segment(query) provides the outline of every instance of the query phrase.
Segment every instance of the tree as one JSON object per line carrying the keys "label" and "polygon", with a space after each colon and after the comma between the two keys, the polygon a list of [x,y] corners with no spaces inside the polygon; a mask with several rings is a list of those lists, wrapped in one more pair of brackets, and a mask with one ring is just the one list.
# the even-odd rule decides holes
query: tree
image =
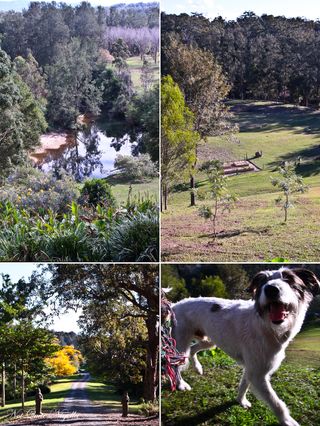
{"label": "tree", "polygon": [[36,366],[36,369],[43,375],[46,370],[45,358],[53,353],[57,350],[57,346],[53,340],[53,335],[47,330],[38,326],[34,326],[30,320],[24,320],[16,324],[8,324],[2,327],[0,331],[0,344],[6,348],[11,363],[15,363],[21,374],[21,400],[23,412],[25,407],[25,384],[26,374]]}
{"label": "tree", "polygon": [[46,361],[53,369],[55,376],[66,376],[74,374],[78,371],[80,364],[82,360],[81,351],[77,350],[72,346],[64,346],[52,355],[52,357],[46,359]]}
{"label": "tree", "polygon": [[210,188],[208,192],[202,195],[204,200],[208,194],[213,201],[213,206],[204,205],[199,208],[199,215],[206,219],[211,220],[213,228],[213,233],[214,239],[216,236],[216,228],[217,220],[221,207],[222,212],[229,211],[231,207],[236,200],[235,196],[232,195],[227,192],[227,179],[224,175],[224,171],[221,162],[215,160],[204,162],[200,169],[207,173]]}
{"label": "tree", "polygon": [[41,318],[43,306],[40,299],[35,297],[37,291],[34,285],[27,285],[23,278],[16,283],[13,283],[8,275],[2,275],[2,281],[0,284],[0,356],[2,383],[2,406],[5,406],[5,398],[6,367],[13,366],[14,395],[16,392],[17,360],[11,347],[12,327],[22,321],[30,321],[35,317]]}
{"label": "tree", "polygon": [[141,94],[135,94],[132,98],[127,113],[126,118],[135,129],[135,139],[136,145],[134,151],[134,155],[138,153],[143,154],[149,154],[154,163],[159,163],[159,85],[157,84],[149,90]]}
{"label": "tree", "polygon": [[36,101],[27,85],[21,79],[12,69],[12,65],[10,59],[4,51],[0,49],[0,113],[2,118],[0,122],[0,160],[1,170],[0,175],[5,176],[9,172],[12,167],[26,161],[28,151],[34,147],[39,143],[39,136],[46,128],[46,124],[40,104]]}
{"label": "tree", "polygon": [[196,144],[199,139],[199,134],[193,130],[194,126],[194,116],[191,111],[186,107],[183,95],[177,84],[173,80],[171,76],[162,77],[161,92],[161,182],[161,190],[162,208],[167,211],[168,201],[169,187],[184,175],[189,174],[196,160]]}
{"label": "tree", "polygon": [[81,113],[88,113],[97,114],[99,111],[99,106],[101,102],[101,93],[96,86],[93,80],[93,63],[94,59],[90,50],[90,44],[82,43],[77,39],[73,39],[68,45],[62,46],[55,58],[55,63],[47,67],[49,95],[48,98],[48,120],[54,126],[62,126],[72,128],[75,126],[77,116]]}
{"label": "tree", "polygon": [[[288,163],[283,164],[285,165],[280,166],[278,170],[281,176],[281,177],[272,178],[271,182],[273,186],[277,187],[283,191],[284,199],[282,206],[284,210],[284,221],[287,222],[289,208],[293,207],[292,196],[295,193],[305,193],[309,188],[304,184],[302,176],[296,175],[295,166]],[[281,197],[276,200],[276,203],[281,203],[282,199]]]}
{"label": "tree", "polygon": [[46,79],[41,68],[33,56],[30,51],[25,59],[20,56],[16,57],[13,62],[14,68],[21,78],[26,85],[28,86],[34,97],[44,108],[46,104],[47,89],[46,88]]}
{"label": "tree", "polygon": [[[163,55],[166,66],[166,71],[171,75],[173,79],[179,86],[184,94],[186,103],[194,115],[194,129],[200,135],[200,139],[205,139],[209,136],[221,135],[229,132],[234,129],[230,122],[230,114],[224,100],[230,89],[220,67],[211,52],[189,45],[185,45],[180,42],[174,36],[168,36],[167,43],[163,47]],[[191,173],[190,181],[191,193],[191,206],[195,206],[195,182],[194,175],[197,159],[197,154],[196,154]]]}
{"label": "tree", "polygon": [[[59,311],[63,308],[73,308],[81,304],[84,309],[93,309],[97,305],[97,313],[101,307],[106,306],[105,315],[111,315],[108,304],[123,298],[128,310],[127,315],[133,318],[138,317],[143,320],[146,336],[145,340],[136,341],[137,345],[145,348],[145,368],[143,380],[143,396],[148,401],[155,401],[157,393],[158,373],[158,360],[159,338],[157,325],[159,310],[158,265],[120,265],[84,264],[80,265],[62,264],[52,264],[44,268],[42,274],[34,273],[33,280],[45,293],[47,297],[55,298],[60,301]],[[49,279],[47,272],[52,273]],[[115,326],[120,323],[114,322]],[[114,332],[118,332],[115,327]],[[131,361],[135,363],[136,359]]]}

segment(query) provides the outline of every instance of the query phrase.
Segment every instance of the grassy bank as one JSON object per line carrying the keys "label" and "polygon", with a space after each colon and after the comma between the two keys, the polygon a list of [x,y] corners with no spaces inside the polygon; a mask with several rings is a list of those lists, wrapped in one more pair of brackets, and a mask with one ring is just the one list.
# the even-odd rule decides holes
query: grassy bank
{"label": "grassy bank", "polygon": [[[320,193],[319,173],[320,169],[320,138],[318,134],[320,113],[305,108],[259,102],[241,102],[234,105],[235,119],[240,125],[240,132],[237,136],[238,142],[232,141],[225,138],[209,138],[207,144],[202,144],[199,150],[199,163],[210,158],[217,158],[222,161],[237,160],[254,156],[255,152],[262,150],[262,157],[252,161],[262,170],[228,177],[229,191],[237,196],[238,202],[230,214],[221,214],[218,220],[218,237],[213,241],[211,225],[198,216],[198,207],[210,203],[199,201],[197,207],[190,207],[190,196],[187,183],[178,187],[170,196],[169,210],[162,215],[162,237],[163,261],[258,261],[281,257],[297,261],[315,261],[319,259],[320,251],[320,223],[319,219]],[[274,203],[280,194],[271,184],[271,178],[276,175],[276,167],[286,160],[300,162],[296,170],[304,179],[310,189],[306,194],[294,196],[295,208],[290,209],[288,222],[283,224],[283,210]],[[208,189],[208,183],[204,174],[198,173],[197,178],[197,188]]]}

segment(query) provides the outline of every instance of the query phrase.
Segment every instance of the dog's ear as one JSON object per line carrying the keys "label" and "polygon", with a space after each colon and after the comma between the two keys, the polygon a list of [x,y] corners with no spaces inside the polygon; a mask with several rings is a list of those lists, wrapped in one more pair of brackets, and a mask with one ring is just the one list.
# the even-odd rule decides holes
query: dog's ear
{"label": "dog's ear", "polygon": [[266,283],[267,279],[267,274],[264,272],[258,272],[253,278],[250,285],[246,290],[247,292],[251,293],[253,297],[254,297],[257,291],[262,285]]}
{"label": "dog's ear", "polygon": [[303,282],[307,288],[310,293],[314,296],[320,294],[320,282],[317,278],[315,274],[313,272],[303,268],[294,268],[296,269],[292,269],[292,272],[300,278]]}

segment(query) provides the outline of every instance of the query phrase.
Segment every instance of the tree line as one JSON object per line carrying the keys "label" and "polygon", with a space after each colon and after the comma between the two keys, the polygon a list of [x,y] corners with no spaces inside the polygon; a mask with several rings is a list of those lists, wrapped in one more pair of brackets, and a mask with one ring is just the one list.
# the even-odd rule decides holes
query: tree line
{"label": "tree line", "polygon": [[[249,299],[251,296],[247,290],[253,277],[259,272],[263,270],[274,270],[279,269],[279,265],[253,264],[248,263],[246,264],[192,264],[162,265],[161,280],[163,288],[171,288],[167,295],[172,302],[176,302],[187,297],[218,297],[234,299]],[[301,267],[311,270],[316,276],[320,277],[320,266],[313,264],[306,265],[298,264],[284,264],[283,266],[288,268]],[[319,314],[320,310],[320,297],[314,299],[309,311],[311,319],[313,313]]]}
{"label": "tree line", "polygon": [[[210,20],[200,14],[162,15],[161,23],[162,27],[162,45],[166,46],[169,38],[173,36],[182,43],[188,46],[195,46],[212,53],[220,66],[230,85],[230,97],[241,99],[253,99],[274,100],[297,103],[301,105],[318,107],[320,99],[320,22],[301,18],[287,18],[283,16],[264,15],[259,16],[252,12],[245,12],[235,20],[228,21],[220,17]],[[164,55],[162,63],[163,71],[166,75],[168,64]]]}

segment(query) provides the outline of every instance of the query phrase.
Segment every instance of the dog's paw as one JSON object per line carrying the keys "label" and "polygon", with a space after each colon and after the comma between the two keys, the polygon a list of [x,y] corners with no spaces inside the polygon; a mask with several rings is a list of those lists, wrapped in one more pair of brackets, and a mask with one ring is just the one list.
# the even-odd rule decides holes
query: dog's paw
{"label": "dog's paw", "polygon": [[177,385],[178,390],[183,391],[189,391],[191,390],[191,386],[186,382],[182,380],[178,385],[178,387]]}
{"label": "dog's paw", "polygon": [[298,422],[291,417],[287,417],[289,418],[284,419],[281,423],[282,426],[300,426]]}
{"label": "dog's paw", "polygon": [[247,409],[251,408],[252,404],[245,398],[239,399],[241,400],[237,399],[237,401],[243,408]]}
{"label": "dog's paw", "polygon": [[197,361],[194,365],[194,367],[196,371],[199,375],[203,375],[203,369],[202,365],[198,362]]}

